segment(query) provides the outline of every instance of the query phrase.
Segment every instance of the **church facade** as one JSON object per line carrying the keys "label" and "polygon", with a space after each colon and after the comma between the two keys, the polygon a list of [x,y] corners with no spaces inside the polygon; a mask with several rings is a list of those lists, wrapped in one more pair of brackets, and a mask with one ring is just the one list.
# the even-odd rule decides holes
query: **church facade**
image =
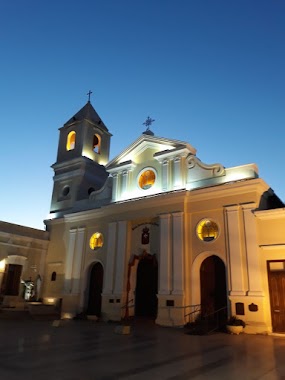
{"label": "church facade", "polygon": [[197,157],[195,148],[186,142],[168,138],[157,137],[150,129],[151,119],[147,119],[145,131],[116,157],[109,161],[110,144],[112,135],[89,101],[86,105],[59,129],[59,142],[56,162],[52,166],[54,173],[54,184],[49,218],[45,222],[49,241],[41,269],[42,273],[41,298],[44,303],[61,303],[61,318],[73,318],[82,313],[108,320],[118,321],[125,317],[145,317],[154,319],[157,324],[167,326],[183,326],[198,314],[209,315],[222,311],[228,316],[237,315],[246,322],[246,333],[285,332],[285,242],[284,235],[285,219],[284,206],[265,181],[258,176],[258,168],[253,164],[227,168],[220,164],[205,164]]}

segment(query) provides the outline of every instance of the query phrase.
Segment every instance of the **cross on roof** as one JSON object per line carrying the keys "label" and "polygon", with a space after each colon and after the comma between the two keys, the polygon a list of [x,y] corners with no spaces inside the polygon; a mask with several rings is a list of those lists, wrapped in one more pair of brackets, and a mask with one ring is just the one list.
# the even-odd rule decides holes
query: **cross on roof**
{"label": "cross on roof", "polygon": [[143,124],[144,125],[148,128],[146,129],[149,130],[149,126],[156,120],[152,119],[148,116],[146,120]]}
{"label": "cross on roof", "polygon": [[88,98],[88,102],[90,102],[90,97],[92,93],[92,92],[90,89],[88,93],[87,92]]}

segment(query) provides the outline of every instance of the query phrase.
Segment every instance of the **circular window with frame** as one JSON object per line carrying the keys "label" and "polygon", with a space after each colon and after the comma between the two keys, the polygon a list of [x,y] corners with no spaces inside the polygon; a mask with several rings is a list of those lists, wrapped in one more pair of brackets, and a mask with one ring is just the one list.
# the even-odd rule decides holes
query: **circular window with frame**
{"label": "circular window with frame", "polygon": [[70,191],[70,187],[67,185],[63,187],[62,192],[62,196],[64,196],[64,197],[68,195]]}
{"label": "circular window with frame", "polygon": [[151,188],[155,183],[156,179],[156,174],[153,168],[148,168],[146,169],[145,169],[139,174],[138,179],[138,186],[143,190],[147,190]]}
{"label": "circular window with frame", "polygon": [[209,242],[213,241],[217,239],[219,233],[219,229],[217,223],[210,219],[202,219],[198,224],[196,229],[196,233],[198,237],[201,241],[208,242]]}
{"label": "circular window with frame", "polygon": [[91,237],[89,243],[90,248],[93,250],[95,250],[102,247],[104,243],[104,241],[102,233],[98,232],[95,232]]}

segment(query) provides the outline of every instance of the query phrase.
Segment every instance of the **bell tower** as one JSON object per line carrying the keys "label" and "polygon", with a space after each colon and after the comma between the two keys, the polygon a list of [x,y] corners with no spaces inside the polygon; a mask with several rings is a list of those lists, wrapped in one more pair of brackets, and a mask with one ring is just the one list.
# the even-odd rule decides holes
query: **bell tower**
{"label": "bell tower", "polygon": [[98,190],[103,186],[108,176],[105,166],[109,159],[110,141],[112,136],[90,102],[90,91],[89,94],[89,99],[85,106],[81,109],[59,129],[60,133],[57,156],[57,161],[51,166],[54,170],[54,182],[50,213],[57,213],[64,214],[65,212],[80,211],[80,205],[84,200],[88,200],[89,196],[93,191]]}

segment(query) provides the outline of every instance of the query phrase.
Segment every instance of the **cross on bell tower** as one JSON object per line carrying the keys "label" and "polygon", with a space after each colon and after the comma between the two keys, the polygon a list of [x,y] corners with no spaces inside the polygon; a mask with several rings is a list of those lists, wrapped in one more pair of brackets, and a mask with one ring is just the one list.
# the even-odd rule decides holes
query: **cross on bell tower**
{"label": "cross on bell tower", "polygon": [[90,89],[88,93],[87,92],[88,100],[89,104],[90,102],[90,98],[92,93],[93,93]]}

